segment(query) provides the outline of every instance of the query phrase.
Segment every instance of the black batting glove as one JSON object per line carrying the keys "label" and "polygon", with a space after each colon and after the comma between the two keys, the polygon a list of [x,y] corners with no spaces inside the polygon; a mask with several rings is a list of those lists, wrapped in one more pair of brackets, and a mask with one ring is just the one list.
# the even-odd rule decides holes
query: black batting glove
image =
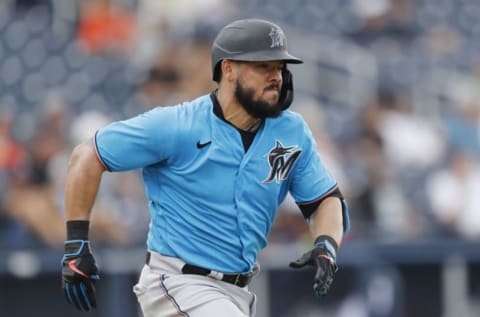
{"label": "black batting glove", "polygon": [[[62,285],[67,301],[81,311],[90,311],[96,307],[95,290],[95,282],[99,280],[98,269],[90,249],[90,245],[88,239],[74,239],[65,241],[65,253],[62,259]],[[67,239],[69,235],[69,223],[67,223]],[[85,237],[88,235],[82,235]]]}
{"label": "black batting glove", "polygon": [[290,263],[290,267],[295,269],[302,268],[306,266],[312,266],[316,271],[314,279],[313,287],[315,294],[319,297],[324,296],[327,294],[334,279],[334,276],[338,268],[336,264],[336,256],[337,244],[330,236],[319,236],[315,241],[314,248],[303,254],[300,258],[295,261]]}

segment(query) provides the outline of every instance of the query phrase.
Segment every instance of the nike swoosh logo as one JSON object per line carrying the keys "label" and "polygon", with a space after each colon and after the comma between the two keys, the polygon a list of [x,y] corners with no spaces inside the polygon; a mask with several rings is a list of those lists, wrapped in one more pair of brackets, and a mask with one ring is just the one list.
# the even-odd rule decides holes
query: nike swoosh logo
{"label": "nike swoosh logo", "polygon": [[100,278],[98,274],[94,274],[89,276],[85,273],[79,270],[76,266],[75,261],[77,260],[70,260],[67,265],[71,270],[87,279],[99,280]]}
{"label": "nike swoosh logo", "polygon": [[196,145],[198,149],[200,149],[206,146],[207,146],[213,142],[211,141],[209,141],[204,143],[200,143],[200,141],[198,141]]}
{"label": "nike swoosh logo", "polygon": [[75,260],[72,260],[68,262],[68,266],[71,270],[87,279],[90,277],[83,272],[78,269],[75,264]]}

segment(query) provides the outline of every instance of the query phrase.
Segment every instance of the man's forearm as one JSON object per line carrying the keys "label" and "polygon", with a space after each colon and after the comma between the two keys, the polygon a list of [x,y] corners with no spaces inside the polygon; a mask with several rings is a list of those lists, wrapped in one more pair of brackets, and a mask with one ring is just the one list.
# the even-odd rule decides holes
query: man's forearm
{"label": "man's forearm", "polygon": [[320,204],[315,212],[311,215],[310,220],[309,228],[313,239],[321,235],[325,235],[329,236],[335,240],[338,246],[340,245],[343,235],[343,226],[342,205],[340,200],[336,197],[328,197]]}
{"label": "man's forearm", "polygon": [[66,220],[89,220],[91,210],[95,201],[104,168],[98,159],[92,144],[90,142],[78,145],[73,151],[68,166],[65,190],[65,200]]}

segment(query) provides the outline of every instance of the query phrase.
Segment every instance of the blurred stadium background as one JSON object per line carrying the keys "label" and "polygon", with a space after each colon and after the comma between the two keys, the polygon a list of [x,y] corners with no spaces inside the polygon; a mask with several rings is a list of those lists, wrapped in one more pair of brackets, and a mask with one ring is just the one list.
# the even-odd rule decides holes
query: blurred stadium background
{"label": "blurred stadium background", "polygon": [[[292,108],[305,116],[315,133],[324,162],[333,171],[350,203],[352,227],[338,256],[340,270],[329,297],[316,301],[311,290],[312,271],[291,272],[286,265],[311,244],[302,216],[290,198],[284,202],[270,236],[270,245],[261,255],[262,275],[251,285],[259,296],[258,316],[418,317],[467,317],[480,315],[480,88],[480,1],[474,0],[124,0],[0,0],[0,316],[80,316],[64,300],[60,285],[60,262],[64,237],[63,185],[68,157],[72,147],[109,122],[132,116],[158,105],[174,104],[212,91],[209,48],[214,34],[231,19],[248,17],[267,18],[282,25],[287,33],[290,51],[307,61],[303,65],[291,67],[295,79],[296,99]],[[148,216],[139,172],[105,175],[94,213],[92,239],[103,277],[98,286],[98,309],[89,316],[141,316],[131,290],[144,259],[144,243]]]}

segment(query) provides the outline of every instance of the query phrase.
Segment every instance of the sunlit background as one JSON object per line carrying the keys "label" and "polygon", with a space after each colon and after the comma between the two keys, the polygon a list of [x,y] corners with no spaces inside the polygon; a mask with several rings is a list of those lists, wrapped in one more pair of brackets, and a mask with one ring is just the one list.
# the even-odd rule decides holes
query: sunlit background
{"label": "sunlit background", "polygon": [[[212,91],[210,45],[218,29],[234,19],[252,17],[268,19],[281,25],[287,34],[289,51],[305,60],[304,64],[290,66],[294,76],[295,100],[291,108],[303,114],[316,136],[323,163],[333,172],[350,204],[352,231],[345,237],[338,259],[340,270],[328,297],[316,300],[311,289],[313,271],[291,272],[287,264],[312,245],[302,214],[290,197],[282,204],[270,236],[270,245],[260,254],[261,275],[251,284],[259,299],[257,317],[325,316],[340,317],[467,317],[480,315],[480,43],[480,2],[476,0],[95,0],[0,0],[0,317],[47,316],[82,316],[65,302],[60,285],[60,264],[65,236],[63,194],[67,160],[74,145],[88,139],[99,128],[115,120],[125,119],[157,106],[172,105]],[[88,316],[141,317],[132,289],[144,260],[146,231],[149,219],[140,171],[105,175],[93,213],[91,238],[102,276],[97,289],[98,309]]]}

